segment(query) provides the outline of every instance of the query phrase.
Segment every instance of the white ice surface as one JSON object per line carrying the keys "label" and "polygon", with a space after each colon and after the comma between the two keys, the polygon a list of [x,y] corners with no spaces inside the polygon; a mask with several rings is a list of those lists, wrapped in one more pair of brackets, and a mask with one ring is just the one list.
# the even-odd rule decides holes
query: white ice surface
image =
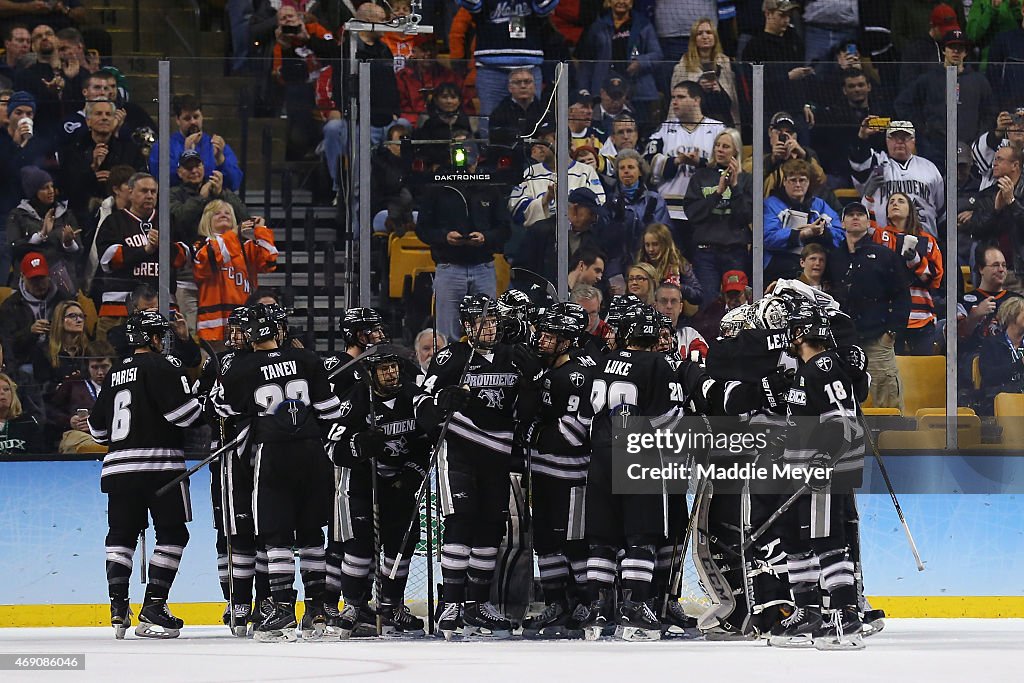
{"label": "white ice surface", "polygon": [[186,627],[177,640],[157,641],[136,638],[131,631],[125,641],[114,641],[111,628],[0,628],[0,653],[85,654],[85,672],[0,672],[0,681],[168,681],[226,683],[232,682],[330,680],[435,683],[548,683],[590,683],[604,680],[620,683],[717,683],[725,681],[804,683],[872,682],[877,681],[979,683],[993,681],[1024,681],[1024,620],[906,619],[888,621],[884,632],[867,640],[867,649],[857,652],[784,651],[761,642],[729,642],[665,641],[654,643],[594,642],[532,642],[524,641],[447,643],[430,638],[417,641],[363,641],[267,644],[233,639],[224,627]]}

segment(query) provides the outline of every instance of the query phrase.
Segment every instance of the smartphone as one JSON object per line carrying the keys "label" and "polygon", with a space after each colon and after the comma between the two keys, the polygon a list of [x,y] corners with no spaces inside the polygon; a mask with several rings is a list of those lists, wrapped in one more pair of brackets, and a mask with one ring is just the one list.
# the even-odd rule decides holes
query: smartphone
{"label": "smartphone", "polygon": [[851,43],[846,46],[846,51],[848,56],[853,56],[857,55],[857,45]]}
{"label": "smartphone", "polygon": [[89,410],[84,408],[80,408],[75,411],[75,415],[80,418],[88,418],[90,414]]}
{"label": "smartphone", "polygon": [[867,125],[870,127],[879,128],[883,128],[888,127],[891,122],[891,117],[879,117],[875,116],[868,119]]}
{"label": "smartphone", "polygon": [[699,80],[717,80],[717,73],[712,70],[708,70],[710,71],[705,71],[700,74]]}
{"label": "smartphone", "polygon": [[281,27],[281,34],[296,34],[300,33],[300,28],[301,27],[297,26],[286,25]]}

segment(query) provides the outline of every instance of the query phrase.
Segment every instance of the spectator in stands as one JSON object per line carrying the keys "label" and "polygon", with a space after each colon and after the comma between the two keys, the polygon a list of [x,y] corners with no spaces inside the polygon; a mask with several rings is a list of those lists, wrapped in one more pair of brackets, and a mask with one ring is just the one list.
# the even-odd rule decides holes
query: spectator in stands
{"label": "spectator in stands", "polygon": [[8,88],[0,88],[0,131],[5,131],[9,122],[8,104],[14,91]]}
{"label": "spectator in stands", "polygon": [[1004,303],[1022,295],[1004,288],[1007,277],[1007,262],[1003,253],[996,245],[979,245],[974,268],[980,276],[980,284],[974,291],[961,295],[957,311],[958,336],[959,340],[958,351],[961,357],[960,367],[965,367],[965,360],[969,364],[971,354],[977,353],[984,339],[991,336],[1001,334],[1004,330],[996,316],[999,309]]}
{"label": "spectator in stands", "polygon": [[[894,111],[900,118],[913,121],[918,129],[924,132],[919,141],[921,154],[939,165],[944,164],[946,128],[946,75],[944,69],[931,69],[901,91],[894,102]],[[972,68],[964,66],[968,45],[962,31],[949,31],[943,38],[944,67],[955,67],[957,71],[957,141],[975,140],[991,120],[995,118],[998,111],[990,85],[986,78]]]}
{"label": "spectator in stands", "polygon": [[[20,180],[22,167],[35,166],[53,168],[52,155],[52,145],[45,137],[34,135],[35,100],[28,92],[16,91],[10,97],[7,104],[8,118],[7,126],[0,133],[0,216],[6,216],[19,202],[22,197],[22,190]],[[10,258],[9,247],[5,241],[0,249],[0,284],[6,284],[6,275],[10,268]]]}
{"label": "spectator in stands", "polygon": [[473,115],[477,114],[473,101],[476,96],[476,64],[473,58],[476,44],[476,27],[474,16],[464,7],[459,7],[452,20],[448,35],[449,57],[449,63],[455,71],[463,76],[463,91],[462,96],[466,106],[466,113]]}
{"label": "spectator in stands", "polygon": [[[848,187],[851,183],[849,159],[849,149],[856,144],[861,122],[869,116],[891,117],[891,107],[875,94],[873,85],[862,70],[850,69],[842,73],[841,95],[825,107],[819,107],[816,113],[812,139],[820,154],[820,162],[827,174],[829,183],[834,188]],[[876,151],[882,151],[882,141],[875,138],[868,143]]]}
{"label": "spectator in stands", "polygon": [[[892,192],[905,191],[917,205],[923,227],[930,233],[937,236],[937,219],[945,210],[945,190],[943,176],[932,162],[916,154],[915,128],[911,122],[903,120],[893,120],[884,128],[869,125],[870,117],[862,121],[856,144],[850,150],[850,161],[855,187],[861,192],[870,217],[879,225],[888,225],[885,213],[885,200]],[[869,142],[872,136],[885,131],[886,151],[874,151]]]}
{"label": "spectator in stands", "polygon": [[[402,155],[401,145],[389,144],[380,146],[371,153],[371,212],[375,214],[380,211],[392,209],[393,212],[397,212],[396,204],[412,205],[412,196],[406,187],[411,171],[411,161]],[[405,118],[399,118],[389,125],[386,132],[386,140],[396,142],[409,138],[412,132],[412,125]]]}
{"label": "spectator in stands", "polygon": [[75,301],[65,301],[58,302],[51,314],[49,329],[45,337],[36,344],[32,355],[33,377],[36,384],[42,387],[43,394],[48,404],[50,395],[60,383],[73,376],[80,376],[83,369],[83,359],[90,340],[85,330],[86,316],[82,307]]}
{"label": "spectator in stands", "polygon": [[[105,453],[105,447],[99,445],[92,439],[87,422],[88,416],[94,405],[107,374],[117,359],[115,351],[108,343],[96,341],[89,344],[85,352],[86,373],[84,377],[72,377],[58,385],[49,400],[47,418],[48,426],[61,434],[58,450],[61,454],[88,453]],[[78,413],[86,410],[85,414]]]}
{"label": "spectator in stands", "polygon": [[732,126],[740,122],[739,105],[735,75],[730,58],[724,52],[714,23],[707,16],[696,19],[690,27],[688,48],[673,69],[670,88],[683,81],[697,82],[704,91],[701,107],[704,114]]}
{"label": "spectator in stands", "polygon": [[749,246],[752,240],[750,226],[753,216],[753,179],[749,173],[742,172],[742,148],[740,134],[736,129],[728,128],[719,133],[715,140],[711,164],[696,171],[689,184],[684,202],[689,219],[694,227],[692,256],[694,272],[701,286],[704,305],[709,305],[718,294],[722,274],[729,270],[749,271]]}
{"label": "spectator in stands", "polygon": [[607,191],[611,189],[617,182],[616,163],[619,152],[628,150],[636,151],[639,140],[638,124],[632,113],[623,112],[617,115],[612,122],[609,136],[599,151],[600,157],[598,165],[598,169],[601,174],[601,179]]}
{"label": "spectator in stands", "polygon": [[114,132],[117,125],[116,104],[110,101],[96,101],[85,104],[86,127],[75,132],[70,141],[60,151],[63,178],[62,186],[68,198],[70,208],[83,224],[95,205],[106,196],[106,185],[112,166],[127,165],[141,171],[145,169],[147,163],[134,142],[117,137]]}
{"label": "spectator in stands", "polygon": [[35,167],[24,167],[21,173],[22,188],[26,197],[8,216],[6,236],[15,262],[19,262],[29,252],[35,251],[44,255],[51,269],[51,276],[60,279],[62,291],[77,292],[77,272],[82,250],[77,220],[68,210],[67,202],[58,202],[56,189],[49,174]]}
{"label": "spectator in stands", "polygon": [[[387,32],[381,34],[381,40],[388,48],[394,57],[394,69],[396,73],[408,67],[411,60],[417,59],[415,48],[428,45],[427,50],[432,55],[436,54],[436,45],[430,36],[422,34],[399,32]],[[393,24],[405,17],[409,17],[412,12],[410,0],[392,0],[387,3],[390,8],[390,14],[388,18]],[[418,113],[424,110],[407,109],[403,107],[401,111],[403,115]]]}
{"label": "spectator in stands", "polygon": [[1022,228],[1024,217],[1024,204],[1017,203],[1024,198],[1024,183],[1022,179],[1022,150],[1014,144],[999,148],[995,155],[992,166],[992,175],[996,182],[980,192],[974,205],[972,216],[961,228],[968,233],[973,242],[998,244],[1012,257],[1009,266],[1014,278],[1009,281],[1012,288],[1024,275],[1024,255],[1020,250],[1024,243]]}
{"label": "spectator in stands", "polygon": [[581,41],[584,31],[598,18],[601,8],[597,2],[588,2],[584,0],[561,0],[550,16],[550,21],[552,25],[565,40],[570,47],[574,47]]}
{"label": "spectator in stands", "polygon": [[[955,10],[949,4],[939,3],[921,13],[921,0],[914,0],[914,2],[898,3],[893,4],[892,33],[893,41],[901,55],[900,80],[901,88],[909,87],[916,79],[944,60],[942,39],[949,31],[958,30],[963,26]],[[908,16],[907,8],[911,5],[917,5],[914,17]],[[923,16],[929,12],[928,19]]]}
{"label": "spectator in stands", "polygon": [[588,188],[578,188],[570,193],[568,215],[570,226],[568,234],[568,250],[570,254],[569,287],[573,287],[578,277],[588,284],[596,284],[601,281],[608,259],[606,247],[612,247],[614,253],[621,254],[623,249],[620,239],[609,235],[608,225],[601,219],[602,209],[596,194]]}
{"label": "spectator in stands", "polygon": [[50,315],[57,304],[73,293],[60,291],[51,280],[48,265],[44,256],[37,252],[31,252],[22,259],[20,266],[21,275],[16,289],[0,306],[0,338],[4,347],[7,368],[31,382],[31,365],[32,353],[36,344],[44,340],[50,329]]}
{"label": "spectator in stands", "polygon": [[717,136],[724,128],[722,122],[708,117],[702,112],[703,90],[695,81],[680,81],[671,88],[671,113],[664,123],[651,135],[646,147],[645,158],[652,168],[650,180],[652,187],[656,187],[668,206],[676,239],[688,253],[691,245],[690,232],[694,227],[687,223],[683,202],[691,176],[701,167],[706,165],[713,154],[714,142]]}
{"label": "spectator in stands", "polygon": [[810,165],[802,159],[791,159],[782,165],[783,185],[764,200],[764,232],[765,262],[764,281],[770,282],[780,278],[797,277],[800,271],[799,255],[804,245],[812,242],[821,244],[828,250],[839,246],[843,238],[839,217],[831,207],[821,199],[810,195]]}
{"label": "spectator in stands", "polygon": [[592,118],[594,127],[603,132],[607,136],[612,133],[614,120],[621,114],[628,114],[635,121],[635,114],[627,101],[628,93],[626,82],[619,75],[611,73],[601,85],[598,105],[593,111]]}
{"label": "spectator in stands", "polygon": [[1012,109],[1024,102],[1024,69],[1021,64],[1024,60],[1024,6],[1016,16],[1016,26],[1000,33],[993,40],[988,55],[987,76],[997,96],[1000,108]]}
{"label": "spectator in stands", "polygon": [[648,305],[654,305],[654,293],[658,285],[657,272],[650,263],[641,262],[631,265],[627,272],[627,292],[635,296]]}
{"label": "spectator in stands", "polygon": [[706,356],[708,346],[703,336],[694,328],[689,326],[685,310],[686,303],[683,294],[677,285],[668,282],[664,282],[655,289],[654,306],[656,310],[669,318],[672,328],[672,341],[673,347],[681,357],[692,360],[694,352],[701,358]]}
{"label": "spectator in stands", "polygon": [[800,254],[801,273],[798,279],[816,289],[822,290],[826,288],[824,277],[827,261],[827,252],[821,244],[811,243],[804,246]]}
{"label": "spectator in stands", "polygon": [[[788,160],[803,160],[807,162],[810,182],[809,194],[820,196],[828,201],[828,194],[824,191],[826,187],[826,175],[814,150],[798,142],[796,118],[786,111],[778,111],[771,117],[768,128],[769,148],[763,159],[765,178],[764,196],[767,197],[782,186],[782,167]],[[752,173],[755,159],[751,158],[743,164],[744,171]]]}
{"label": "spectator in stands", "polygon": [[642,238],[642,245],[636,256],[636,263],[647,263],[655,269],[655,280],[657,284],[668,283],[676,285],[683,292],[686,302],[695,309],[699,307],[702,301],[702,293],[701,284],[694,274],[692,265],[679,251],[674,242],[668,226],[654,222],[645,228]]}
{"label": "spectator in stands", "polygon": [[[416,234],[420,239],[431,247],[431,254],[437,268],[434,283],[436,328],[449,339],[461,339],[462,329],[459,320],[459,305],[464,295],[482,293],[495,298],[497,286],[493,254],[501,253],[508,236],[510,220],[506,200],[498,187],[456,182],[450,185],[427,187],[421,199]],[[466,143],[467,161],[466,171],[475,171],[480,158],[475,143]]]}
{"label": "spectator in stands", "polygon": [[583,146],[600,147],[606,137],[605,131],[599,130],[592,123],[594,98],[588,90],[583,89],[571,93],[568,113],[569,129],[572,137],[570,141],[571,151],[576,150]]}
{"label": "spectator in stands", "polygon": [[[414,134],[414,139],[425,140],[449,140],[453,138],[455,130],[472,131],[470,120],[463,110],[462,91],[455,83],[442,83],[435,91],[427,109],[427,113],[418,117],[418,127]],[[450,153],[448,146],[428,146],[429,152],[420,149],[427,156],[436,159],[437,155],[445,157]]]}
{"label": "spectator in stands", "polygon": [[[171,311],[171,334],[164,339],[164,352],[174,354],[186,368],[198,368],[203,357],[200,348],[190,334],[183,316],[177,311]],[[135,287],[128,296],[125,302],[125,309],[129,317],[136,310],[159,310],[159,297],[156,289],[152,284],[144,283]],[[109,329],[106,341],[113,347],[119,359],[127,358],[133,352],[127,342],[124,322]]]}
{"label": "spectator in stands", "polygon": [[823,59],[837,48],[845,48],[846,44],[856,40],[860,29],[860,19],[857,2],[848,0],[836,0],[829,2],[806,2],[803,14],[803,27],[805,43],[804,61],[810,63]]}
{"label": "spectator in stands", "polygon": [[732,270],[724,273],[719,288],[721,294],[691,319],[691,326],[705,338],[715,339],[720,335],[719,326],[722,318],[726,312],[752,301],[752,292],[749,286],[747,276],[742,270]]}
{"label": "spectator in stands", "polygon": [[580,345],[590,353],[600,355],[604,340],[612,329],[600,316],[603,298],[601,291],[595,287],[582,283],[573,287],[570,292],[570,301],[579,304],[588,313],[588,323],[585,337],[580,340]]}
{"label": "spectator in stands", "polygon": [[492,106],[489,118],[489,130],[495,131],[502,130],[507,134],[514,134],[516,139],[530,136],[538,127],[544,112],[544,106],[536,96],[537,90],[533,68],[519,68],[508,72],[507,85],[508,95]]}
{"label": "spectator in stands", "polygon": [[845,234],[842,247],[829,252],[827,270],[831,291],[845,313],[851,317],[859,337],[858,343],[866,353],[872,377],[870,390],[873,406],[902,408],[898,373],[895,363],[895,342],[899,330],[905,329],[909,315],[910,301],[905,268],[895,253],[873,242],[867,235],[870,221],[866,207],[855,201],[844,208],[842,223]]}
{"label": "spectator in stands", "polygon": [[56,34],[58,54],[60,58],[61,71],[67,79],[67,85],[70,89],[63,93],[63,102],[65,106],[81,106],[85,103],[78,95],[83,87],[85,78],[90,74],[98,71],[101,67],[100,58],[98,52],[93,50],[87,54],[85,50],[85,43],[81,32],[73,27],[67,27],[59,30]]}
{"label": "spectator in stands", "polygon": [[[473,16],[476,23],[476,43],[474,53],[476,65],[476,88],[480,104],[480,136],[488,136],[488,120],[505,96],[506,88],[517,67],[529,70],[533,82],[539,84],[542,79],[540,67],[544,60],[543,29],[547,16],[557,7],[557,0],[532,0],[528,2],[510,3],[505,0],[456,0],[458,5],[468,10]],[[520,75],[517,80],[527,80]],[[525,83],[516,87],[526,88]]]}
{"label": "spectator in stands", "polygon": [[[398,118],[400,109],[400,98],[393,66],[393,55],[377,33],[362,31],[357,34],[355,57],[359,61],[369,61],[372,82],[370,103],[371,145],[376,146],[383,140],[386,128],[394,119]],[[357,8],[356,18],[364,22],[381,23],[386,22],[386,14],[383,8],[370,2],[366,2]]]}
{"label": "spectator in stands", "polygon": [[18,385],[7,375],[0,372],[0,455],[7,457],[39,453],[39,423],[33,415],[23,414],[22,404],[18,396]]}
{"label": "spectator in stands", "polygon": [[32,51],[35,56],[34,62],[17,72],[14,83],[14,89],[29,92],[37,104],[35,119],[36,128],[35,134],[55,140],[63,117],[62,104],[65,91],[71,87],[76,94],[80,88],[80,80],[73,82],[79,75],[71,76],[63,71],[54,29],[45,24],[39,24],[31,31]]}
{"label": "spectator in stands", "polygon": [[[61,145],[70,142],[75,132],[86,125],[85,103],[101,101],[116,101],[117,96],[115,75],[105,70],[99,70],[85,77],[81,93],[82,97],[82,108],[65,118],[62,125]],[[122,137],[131,137],[127,130],[123,125],[128,111],[121,106],[116,112],[116,121],[115,132]]]}
{"label": "spectator in stands", "polygon": [[805,110],[805,119],[810,127],[815,126],[819,110],[841,99],[840,93],[843,75],[849,72],[862,72],[873,86],[881,86],[881,76],[873,64],[870,55],[861,55],[857,42],[847,41],[835,47],[827,54],[828,59],[817,63],[812,81],[808,81],[808,99],[812,103],[810,117]]}
{"label": "spectator in stands", "polygon": [[992,415],[995,396],[1000,393],[1024,393],[1024,321],[1024,298],[1014,297],[1001,306],[996,314],[996,318],[1001,328],[1001,333],[990,335],[981,342],[979,357],[979,368],[981,375],[983,400],[980,415]]}
{"label": "spectator in stands", "polygon": [[790,0],[763,0],[764,27],[760,33],[753,36],[744,49],[743,58],[745,62],[764,64],[765,107],[768,112],[801,107],[807,100],[803,82],[813,74],[813,67],[804,66],[804,43],[791,24],[792,13],[799,6]]}
{"label": "spectator in stands", "polygon": [[904,193],[896,192],[889,196],[887,206],[888,226],[874,230],[871,240],[888,248],[902,257],[906,269],[911,303],[908,321],[897,331],[897,349],[901,355],[931,355],[935,353],[935,344],[937,340],[935,306],[930,290],[940,290],[943,276],[943,261],[937,240],[923,229],[912,199]]}
{"label": "spectator in stands", "polygon": [[1000,32],[1011,31],[1021,26],[1021,8],[1018,3],[1004,0],[974,0],[969,9],[964,28],[968,38],[971,42],[980,48],[980,70],[984,71],[989,61],[990,45]]}
{"label": "spectator in stands", "polygon": [[414,341],[414,350],[416,354],[416,360],[420,368],[425,372],[428,368],[436,350],[443,348],[448,344],[448,340],[442,334],[437,334],[433,328],[425,328],[418,333]]}
{"label": "spectator in stands", "polygon": [[611,219],[610,236],[623,241],[626,253],[621,256],[616,256],[618,250],[605,243],[605,250],[609,257],[606,272],[612,293],[621,293],[620,288],[624,289],[622,278],[629,260],[640,247],[644,228],[652,223],[668,224],[671,220],[662,196],[647,187],[643,179],[649,172],[649,168],[639,153],[632,149],[624,149],[617,154],[615,166],[618,182],[606,200]]}
{"label": "spectator in stands", "polygon": [[570,256],[570,268],[567,280],[570,291],[580,284],[598,287],[602,281],[605,265],[605,254],[593,246],[584,246],[573,251]]}
{"label": "spectator in stands", "polygon": [[973,157],[972,162],[976,165],[979,182],[979,189],[983,190],[996,182],[992,174],[994,157],[997,150],[1007,145],[1013,144],[1024,149],[1024,111],[1018,109],[1012,114],[1007,111],[1000,112],[996,120],[995,127],[983,133],[971,144],[970,149]]}
{"label": "spectator in stands", "polygon": [[605,0],[604,5],[607,11],[588,27],[575,53],[578,60],[577,83],[591,92],[597,92],[612,72],[622,75],[628,83],[631,99],[638,121],[645,130],[655,127],[660,118],[657,108],[660,101],[658,75],[663,57],[654,26],[644,14],[633,11],[634,0]]}
{"label": "spectator in stands", "polygon": [[37,2],[33,0],[12,0],[6,3],[7,13],[12,13],[26,23],[31,29],[43,22],[58,29],[74,25],[80,25],[88,23],[90,19],[90,14],[88,8],[84,6],[83,0],[60,0],[56,2]]}
{"label": "spectator in stands", "polygon": [[576,161],[591,166],[596,172],[601,158],[596,147],[589,145],[584,145],[574,148],[570,153],[571,157]]}
{"label": "spectator in stands", "polygon": [[4,33],[4,52],[3,59],[0,59],[0,79],[7,79],[6,87],[13,85],[16,73],[22,66],[22,62],[31,49],[31,35],[26,25],[18,23],[8,25]]}
{"label": "spectator in stands", "polygon": [[131,192],[128,186],[128,181],[137,171],[130,166],[123,165],[111,167],[107,183],[107,189],[108,195],[100,204],[95,213],[91,215],[88,223],[81,236],[82,242],[87,247],[84,259],[82,290],[92,296],[92,284],[99,266],[99,256],[96,247],[96,238],[99,228],[110,215],[130,206],[130,196]]}
{"label": "spectator in stands", "polygon": [[[429,111],[429,106],[442,84],[449,84],[456,87],[461,99],[461,79],[450,69],[440,64],[436,58],[436,44],[431,41],[423,41],[412,47],[410,58],[406,60],[404,68],[398,70],[395,76],[400,99],[400,114],[415,126],[418,122],[419,117]],[[403,34],[383,34],[386,36]]]}
{"label": "spectator in stands", "polygon": [[[170,136],[169,160],[172,186],[177,185],[180,181],[177,175],[177,163],[184,150],[197,150],[201,157],[207,176],[218,170],[224,177],[223,186],[234,192],[238,191],[243,179],[243,175],[234,152],[221,135],[205,132],[202,105],[198,99],[188,94],[175,97],[172,101],[172,110],[178,130]],[[159,166],[159,141],[152,147],[149,158],[149,171],[154,176],[158,176]]]}
{"label": "spectator in stands", "polygon": [[233,206],[224,200],[213,200],[205,206],[197,228],[202,241],[196,243],[194,262],[195,279],[199,286],[199,300],[197,332],[200,338],[219,344],[226,340],[227,318],[233,309],[244,304],[251,292],[257,288],[259,274],[274,271],[279,253],[274,242],[273,233],[266,225],[262,217],[245,218],[239,225]]}

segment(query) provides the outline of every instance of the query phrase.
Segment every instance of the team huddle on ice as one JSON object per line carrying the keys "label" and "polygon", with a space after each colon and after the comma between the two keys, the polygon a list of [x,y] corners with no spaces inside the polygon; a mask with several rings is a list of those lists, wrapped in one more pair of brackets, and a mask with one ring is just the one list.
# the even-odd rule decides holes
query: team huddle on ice
{"label": "team huddle on ice", "polygon": [[[89,420],[92,435],[107,445],[100,484],[109,497],[106,560],[112,624],[119,639],[132,624],[128,588],[136,542],[151,515],[156,537],[137,635],[175,638],[183,625],[166,604],[186,541],[191,513],[182,430],[206,418],[213,427],[212,493],[225,624],[238,636],[265,641],[381,636],[423,637],[425,625],[404,603],[411,556],[420,538],[420,504],[435,485],[444,527],[440,548],[443,584],[433,623],[444,638],[623,638],[767,639],[775,646],[856,649],[884,623],[863,598],[854,489],[861,483],[866,437],[859,405],[870,383],[864,352],[851,342],[853,325],[828,296],[795,281],[780,281],[770,296],[728,312],[705,360],[678,357],[669,320],[631,296],[615,297],[606,316],[611,331],[603,341],[586,333],[588,314],[578,304],[548,301],[538,306],[514,289],[494,301],[483,295],[466,296],[459,309],[465,338],[436,351],[425,374],[391,347],[381,316],[371,308],[350,308],[340,322],[347,353],[325,359],[288,341],[286,311],[275,304],[236,308],[230,316],[226,352],[209,357],[194,387],[175,358],[162,354],[167,321],[147,310],[129,317],[126,336],[135,352],[110,371]],[[686,494],[613,494],[613,449],[623,447],[619,424],[640,419],[648,432],[670,429],[685,416],[729,417],[768,430],[767,447],[732,453],[696,448],[689,461],[698,473],[713,465],[787,466],[811,473],[785,494],[692,477],[690,510]],[[685,554],[689,552],[711,604],[697,619],[687,615],[678,599]],[[527,617],[533,573],[532,543],[544,609]],[[518,566],[504,566],[503,544],[528,549]],[[301,624],[296,618],[295,556],[306,602]],[[812,418],[812,430],[792,427],[800,419]]]}

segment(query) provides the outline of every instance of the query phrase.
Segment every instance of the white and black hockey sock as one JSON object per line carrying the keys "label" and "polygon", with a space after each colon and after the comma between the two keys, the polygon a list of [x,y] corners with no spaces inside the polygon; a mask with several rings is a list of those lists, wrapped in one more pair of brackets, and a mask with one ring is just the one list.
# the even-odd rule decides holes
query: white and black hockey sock
{"label": "white and black hockey sock", "polygon": [[481,602],[488,601],[490,594],[490,588],[494,575],[497,559],[498,547],[473,547],[469,556],[467,575],[467,600]]}
{"label": "white and black hockey sock", "polygon": [[623,591],[630,590],[633,600],[639,602],[647,600],[651,594],[655,563],[655,551],[653,546],[647,546],[631,545],[626,548],[626,554],[621,566],[621,584]]}
{"label": "white and black hockey sock", "polygon": [[442,557],[441,561],[443,581],[443,598],[446,603],[460,603],[465,601],[465,586],[471,551],[470,547],[466,545],[446,542],[442,546]]}

